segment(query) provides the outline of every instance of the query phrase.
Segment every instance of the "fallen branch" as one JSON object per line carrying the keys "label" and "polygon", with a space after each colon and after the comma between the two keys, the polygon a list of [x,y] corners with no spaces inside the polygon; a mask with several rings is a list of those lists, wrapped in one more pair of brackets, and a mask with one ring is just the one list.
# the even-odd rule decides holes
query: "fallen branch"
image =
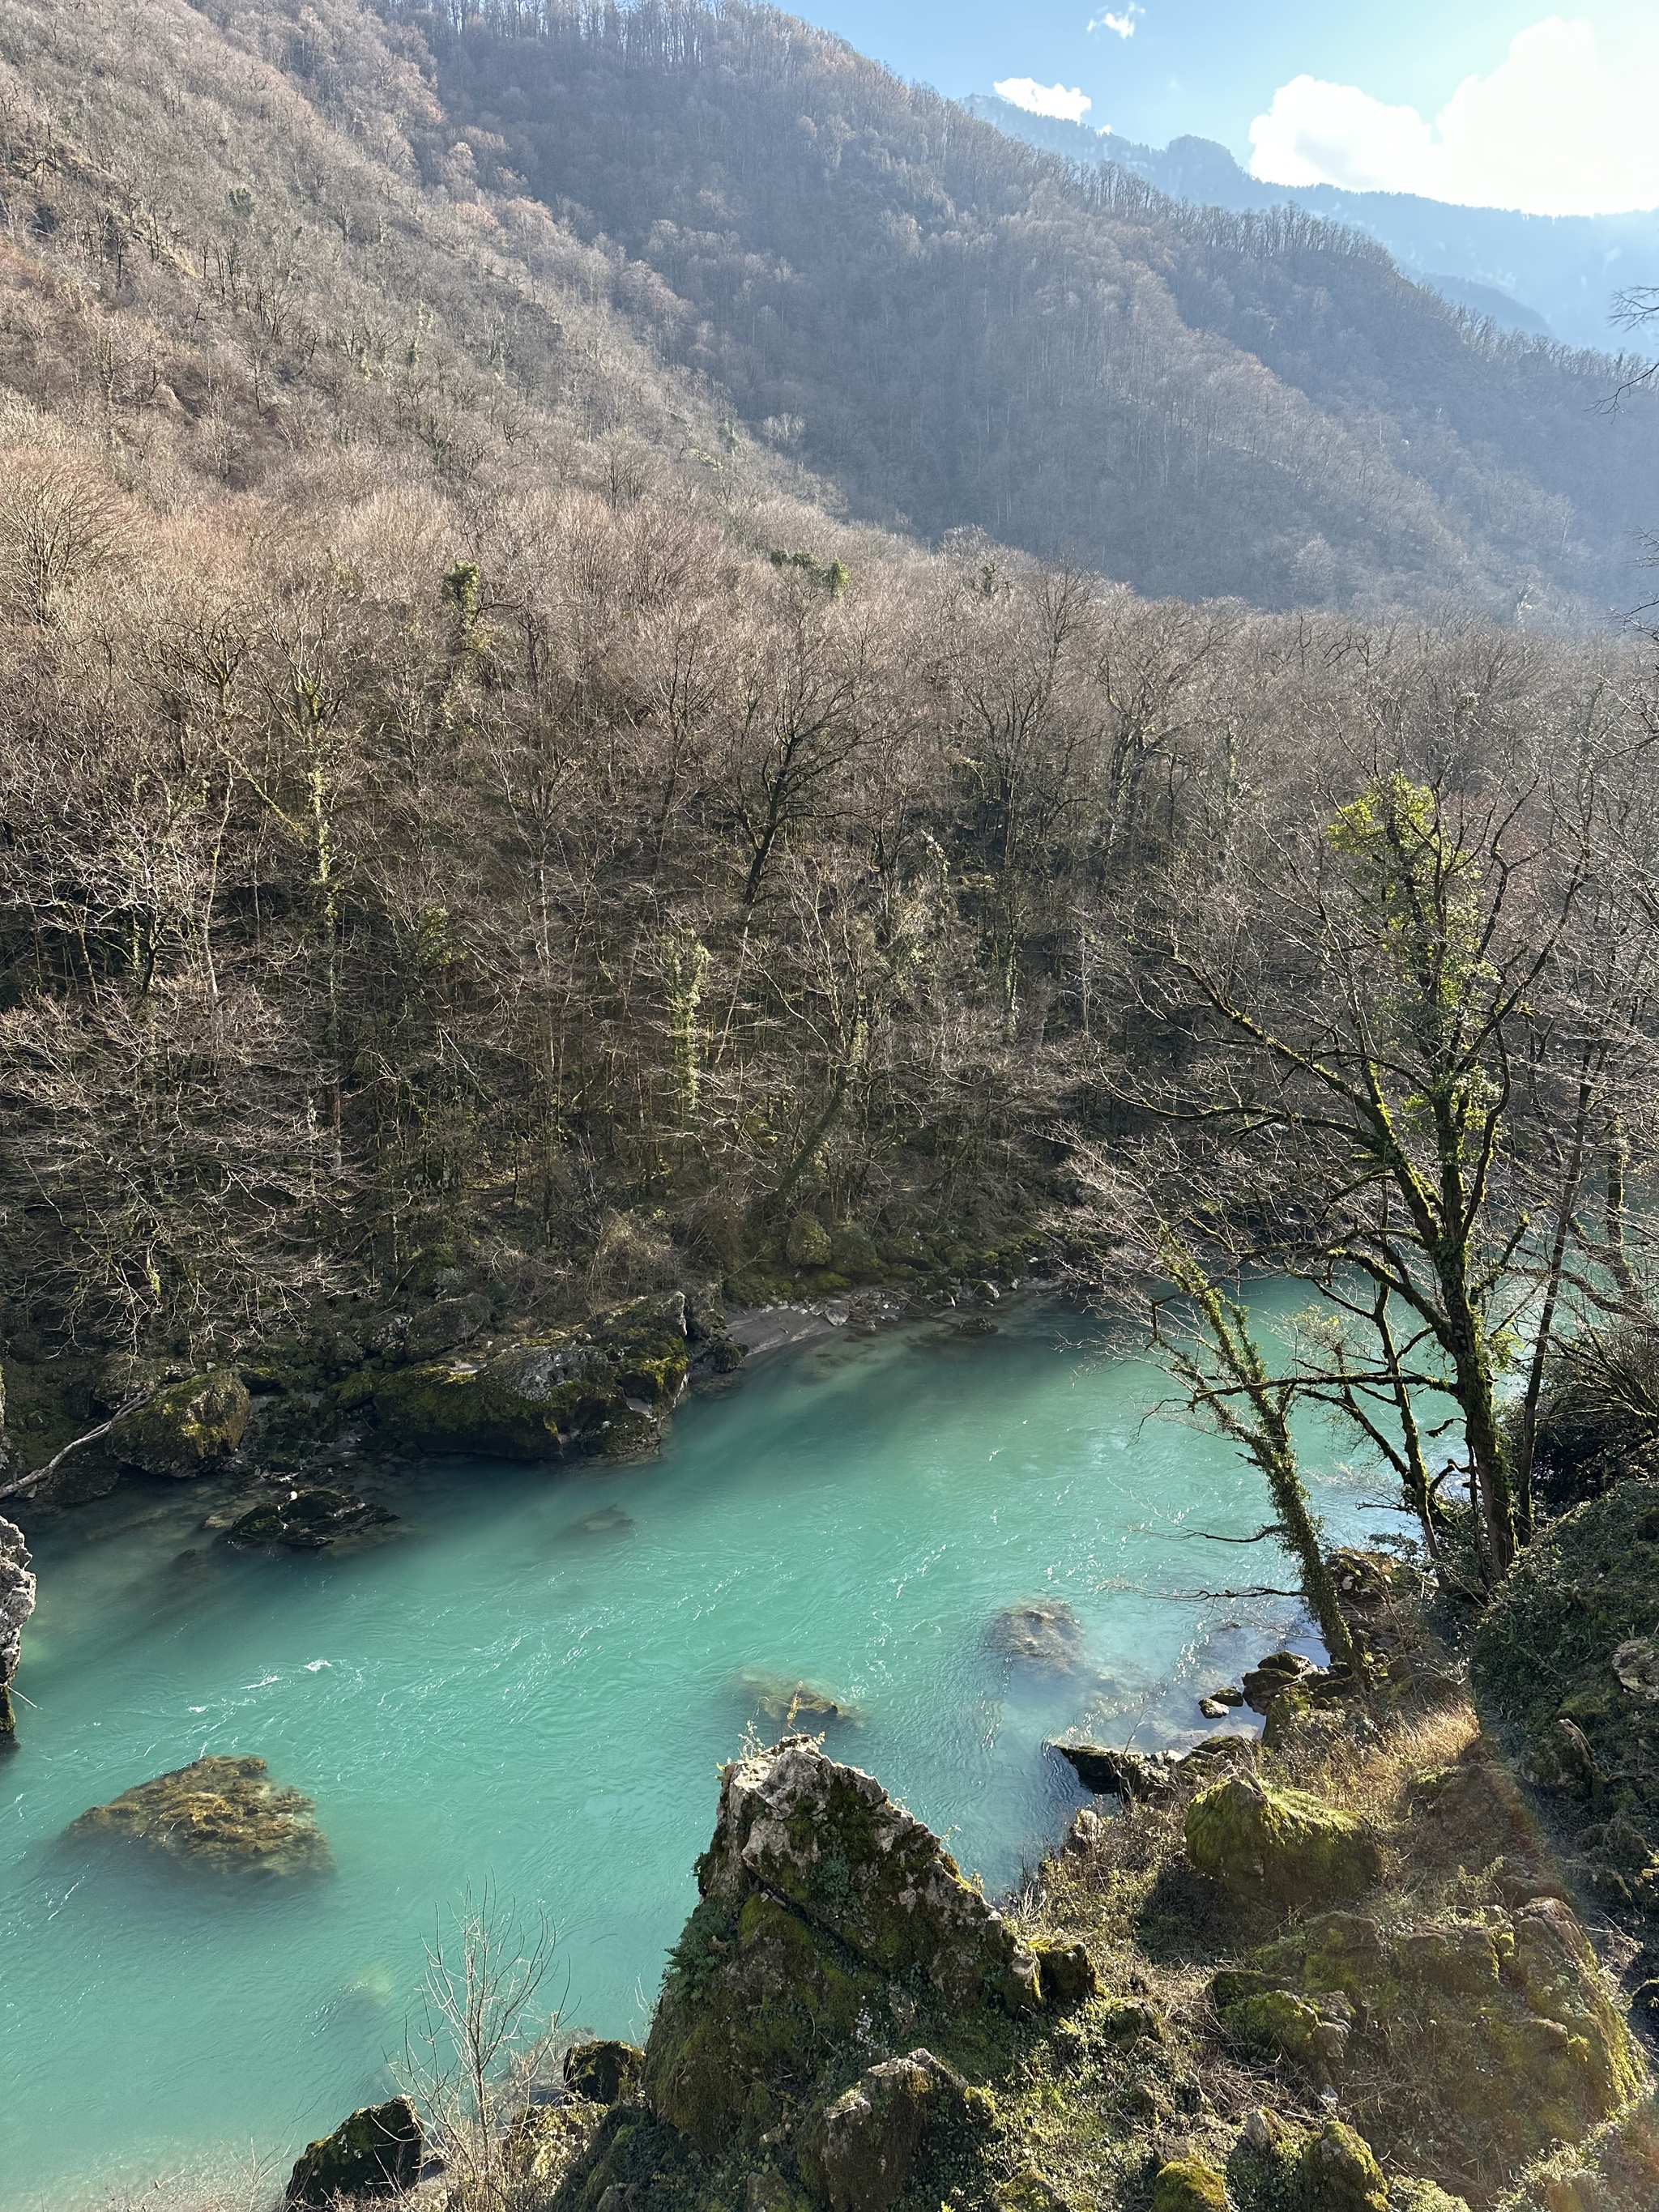
{"label": "fallen branch", "polygon": [[46,1464],[0,1488],[0,1500],[27,1495],[43,1482],[76,1450],[106,1436],[121,1419],[150,1402],[158,1393],[152,1391],[124,1405],[107,1419],[64,1445]]}

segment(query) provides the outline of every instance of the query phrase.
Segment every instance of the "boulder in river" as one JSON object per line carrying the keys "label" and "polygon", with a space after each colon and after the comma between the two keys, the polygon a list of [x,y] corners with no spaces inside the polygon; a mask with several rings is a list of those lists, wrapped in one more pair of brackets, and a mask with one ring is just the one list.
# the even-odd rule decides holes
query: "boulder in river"
{"label": "boulder in river", "polygon": [[404,2194],[419,2179],[423,2152],[422,2131],[417,2114],[408,2099],[398,2095],[379,2106],[356,2110],[330,2135],[310,2143],[295,2165],[283,2202],[290,2212],[325,2212],[342,2200],[389,2197]]}
{"label": "boulder in river", "polygon": [[1319,1672],[1314,1662],[1299,1653],[1284,1650],[1268,1655],[1243,1677],[1243,1700],[1255,1712],[1265,1715],[1274,1700],[1286,1690],[1295,1687]]}
{"label": "boulder in river", "polygon": [[20,1655],[22,1626],[35,1608],[37,1586],[22,1531],[8,1520],[0,1517],[0,1749],[15,1742],[15,1721],[9,1690]]}
{"label": "boulder in river", "polygon": [[1131,1802],[1156,1802],[1192,1793],[1232,1772],[1251,1771],[1257,1757],[1255,1740],[1248,1735],[1224,1735],[1209,1737],[1186,1752],[1141,1753],[1130,1748],[1117,1749],[1096,1744],[1054,1741],[1050,1747],[1072,1765],[1082,1786],[1098,1795],[1113,1795]]}
{"label": "boulder in river", "polygon": [[1054,1672],[1069,1671],[1079,1664],[1084,1656],[1084,1632],[1072,1607],[1062,1601],[1045,1597],[1006,1608],[995,1616],[988,1635],[992,1649],[1004,1657]]}
{"label": "boulder in river", "polygon": [[68,1832],[72,1836],[100,1836],[144,1844],[177,1860],[216,1874],[285,1876],[322,1870],[332,1863],[328,1843],[313,1818],[315,1802],[293,1789],[279,1787],[270,1781],[265,1761],[257,1757],[210,1755],[156,1778],[78,1817]]}
{"label": "boulder in river", "polygon": [[329,1487],[318,1486],[304,1489],[288,1489],[246,1510],[222,1532],[220,1541],[239,1547],[276,1546],[299,1550],[324,1549],[349,1539],[364,1536],[392,1524],[398,1516],[380,1505]]}
{"label": "boulder in river", "polygon": [[249,1393],[237,1375],[227,1369],[216,1369],[166,1385],[144,1404],[116,1419],[108,1434],[109,1452],[118,1462],[152,1474],[191,1480],[219,1464],[241,1443],[250,1416]]}
{"label": "boulder in river", "polygon": [[561,1540],[632,1535],[637,1526],[631,1516],[623,1508],[613,1504],[599,1508],[566,1524],[559,1532]]}

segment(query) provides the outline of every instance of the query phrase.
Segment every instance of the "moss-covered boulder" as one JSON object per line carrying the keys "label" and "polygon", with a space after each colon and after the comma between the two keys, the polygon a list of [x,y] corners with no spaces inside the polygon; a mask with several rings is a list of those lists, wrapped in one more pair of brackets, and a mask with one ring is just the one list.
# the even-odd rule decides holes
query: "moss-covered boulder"
{"label": "moss-covered boulder", "polygon": [[1620,1807],[1645,1825],[1659,1823],[1659,1708],[1643,1650],[1659,1643],[1659,1482],[1632,1480],[1574,1510],[1527,1547],[1503,1580],[1477,1626],[1472,1656],[1471,1682],[1483,1717],[1525,1733],[1533,1773],[1541,1783],[1594,1806],[1600,1820]]}
{"label": "moss-covered boulder", "polygon": [[1652,2212],[1659,2203],[1659,2096],[1650,2090],[1619,2115],[1571,2147],[1558,2149],[1536,2164],[1501,2202],[1496,2212]]}
{"label": "moss-covered boulder", "polygon": [[327,1486],[286,1490],[250,1509],[222,1532],[220,1540],[238,1548],[275,1547],[297,1550],[319,1550],[376,1533],[392,1524],[398,1516],[380,1505]]}
{"label": "moss-covered boulder", "polygon": [[128,1790],[109,1803],[91,1808],[71,1824],[69,1834],[135,1843],[214,1874],[289,1876],[325,1869],[332,1863],[329,1845],[313,1820],[314,1802],[302,1793],[271,1784],[263,1759],[210,1755]]}
{"label": "moss-covered boulder", "polygon": [[9,1521],[0,1517],[0,1749],[15,1741],[15,1720],[9,1689],[20,1656],[22,1626],[33,1612],[36,1597],[36,1582],[22,1531]]}
{"label": "moss-covered boulder", "polygon": [[405,1450],[539,1462],[644,1448],[654,1440],[656,1422],[671,1409],[684,1388],[690,1360],[683,1295],[641,1299],[577,1329],[498,1351],[480,1364],[451,1360],[407,1368],[375,1377],[373,1401],[376,1417],[391,1438]]}
{"label": "moss-covered boulder", "polygon": [[154,1475],[191,1480],[215,1468],[240,1444],[250,1417],[250,1395],[239,1376],[229,1370],[216,1369],[166,1385],[145,1404],[118,1419],[108,1431],[107,1449],[118,1462]]}
{"label": "moss-covered boulder", "polygon": [[1382,2170],[1369,2144],[1356,2130],[1338,2119],[1331,2119],[1305,2143],[1299,2160],[1304,2212],[1389,2212],[1387,2186]]}
{"label": "moss-covered boulder", "polygon": [[423,2152],[422,2133],[417,2114],[409,2100],[400,2096],[352,2113],[333,2133],[310,2144],[295,2162],[284,2198],[285,2206],[296,2212],[325,2212],[340,2201],[395,2197],[411,2188],[419,2178]]}
{"label": "moss-covered boulder", "polygon": [[1231,2212],[1225,2178],[1222,2172],[1200,2158],[1187,2156],[1167,2162],[1159,2168],[1154,2181],[1152,2212]]}
{"label": "moss-covered boulder", "polygon": [[871,1777],[828,1759],[811,1740],[795,1736],[725,1770],[714,1840],[697,1864],[701,1899],[675,1948],[646,2050],[642,2093],[653,2112],[712,2156],[769,2135],[788,2116],[827,2106],[881,2052],[902,2057],[908,2037],[932,2018],[959,2026],[964,2015],[1034,2008],[1041,1994],[1035,1955],[960,1873],[935,1836],[891,1802]]}
{"label": "moss-covered boulder", "polygon": [[1187,1809],[1184,1827],[1188,1853],[1194,1865],[1239,1895],[1291,1905],[1355,1897],[1374,1886],[1381,1875],[1381,1856],[1376,1839],[1363,1821],[1302,1790],[1276,1788],[1253,1776],[1237,1776],[1216,1784],[1193,1798]]}
{"label": "moss-covered boulder", "polygon": [[900,2198],[910,2179],[926,2135],[939,2127],[971,2125],[975,2116],[974,2095],[960,2075],[924,2048],[866,2069],[856,2082],[814,2116],[803,2130],[797,2154],[800,2170],[816,2197],[832,2212],[884,2212]]}
{"label": "moss-covered boulder", "polygon": [[[1290,2025],[1279,2053],[1362,2097],[1365,2132],[1387,2156],[1401,2146],[1434,2145],[1448,2179],[1509,2167],[1556,2140],[1572,2141],[1617,2111],[1643,2087],[1644,2070],[1622,2016],[1579,1924],[1560,1899],[1545,1897],[1514,1912],[1389,1927],[1365,1913],[1329,1911],[1252,1956],[1249,1968],[1218,1976],[1212,1991],[1224,2027],[1270,2045],[1268,1997]],[[1341,2033],[1318,2041],[1309,2013]]]}
{"label": "moss-covered boulder", "polygon": [[820,1220],[809,1212],[795,1214],[789,1225],[785,1243],[785,1255],[792,1269],[823,1269],[830,1264],[833,1251],[832,1238]]}
{"label": "moss-covered boulder", "polygon": [[566,2052],[562,2069],[565,2086],[574,2095],[605,2106],[634,2100],[640,2085],[644,2054],[639,2046],[613,2039],[598,2039],[575,2044]]}

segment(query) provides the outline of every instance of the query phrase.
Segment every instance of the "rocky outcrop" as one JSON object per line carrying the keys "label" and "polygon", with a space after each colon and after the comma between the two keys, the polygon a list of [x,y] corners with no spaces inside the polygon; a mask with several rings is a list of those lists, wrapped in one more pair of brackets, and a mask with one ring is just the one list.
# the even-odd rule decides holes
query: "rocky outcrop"
{"label": "rocky outcrop", "polygon": [[210,1755],[136,1787],[78,1817],[68,1832],[74,1837],[99,1837],[143,1845],[203,1870],[219,1875],[289,1876],[322,1870],[332,1863],[328,1844],[313,1820],[314,1802],[293,1789],[280,1788],[270,1781],[265,1761],[258,1758]]}
{"label": "rocky outcrop", "polygon": [[443,1361],[394,1370],[373,1378],[373,1404],[382,1429],[399,1448],[415,1454],[450,1454],[540,1462],[595,1454],[622,1455],[651,1448],[658,1438],[659,1421],[679,1399],[691,1364],[684,1297],[678,1294],[639,1300],[585,1327],[497,1350],[480,1362]]}
{"label": "rocky outcrop", "polygon": [[808,2183],[825,2203],[841,2203],[853,2171],[920,2139],[924,2117],[949,2105],[959,2119],[969,2112],[946,2066],[924,2051],[887,2042],[896,2072],[882,2072],[882,2041],[984,2010],[1006,2014],[1034,2008],[1042,1995],[1036,1956],[962,1875],[935,1836],[892,1802],[872,1777],[828,1759],[811,1740],[795,1736],[726,1769],[713,1841],[697,1866],[701,1900],[675,1949],[646,2051],[643,2094],[653,2112],[711,2156],[785,2129]]}
{"label": "rocky outcrop", "polygon": [[355,2111],[333,2133],[310,2144],[295,2165],[284,2198],[289,2212],[325,2212],[339,2202],[395,2197],[411,2188],[419,2178],[423,2154],[422,2132],[418,2117],[409,2100],[399,2095],[380,2105]]}
{"label": "rocky outcrop", "polygon": [[1357,1897],[1376,1884],[1382,1872],[1381,1851],[1374,1836],[1359,1819],[1299,1790],[1276,1788],[1253,1776],[1238,1776],[1212,1785],[1191,1800],[1184,1817],[1187,1852],[1194,1865],[1238,1895],[1292,1905]]}
{"label": "rocky outcrop", "polygon": [[1215,1978],[1211,1993],[1222,2024],[1245,2050],[1289,2059],[1323,2086],[1362,2081],[1375,2119],[1367,2125],[1385,2148],[1391,2131],[1441,2139],[1449,2166],[1513,2163],[1556,2141],[1571,2142],[1620,2109],[1643,2086],[1641,2063],[1580,1925],[1560,1899],[1544,1897],[1510,1915],[1490,1908],[1480,1918],[1389,1927],[1370,1915],[1332,1911]]}
{"label": "rocky outcrop", "polygon": [[15,1742],[15,1721],[9,1689],[20,1656],[22,1626],[34,1610],[37,1586],[22,1531],[9,1521],[0,1517],[0,1749]]}
{"label": "rocky outcrop", "polygon": [[250,1413],[250,1395],[240,1378],[229,1370],[216,1369],[166,1385],[143,1405],[114,1420],[107,1434],[107,1451],[119,1463],[151,1474],[184,1480],[197,1478],[222,1462],[243,1440]]}

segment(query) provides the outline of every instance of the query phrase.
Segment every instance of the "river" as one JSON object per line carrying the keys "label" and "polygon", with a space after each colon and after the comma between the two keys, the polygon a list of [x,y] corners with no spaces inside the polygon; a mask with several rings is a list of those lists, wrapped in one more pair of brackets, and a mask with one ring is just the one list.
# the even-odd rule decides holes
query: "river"
{"label": "river", "polygon": [[[385,2089],[422,1977],[422,1940],[470,1885],[552,1919],[558,1948],[548,1990],[567,2023],[640,2036],[711,1827],[719,1769],[757,1713],[756,1674],[808,1679],[860,1711],[830,1732],[830,1750],[873,1771],[999,1893],[1055,1840],[1082,1795],[1044,1739],[1067,1728],[1151,1747],[1207,1731],[1195,1698],[1286,1637],[1312,1650],[1289,1601],[1206,1599],[1206,1586],[1291,1579],[1273,1552],[1203,1543],[1194,1532],[1243,1534],[1267,1518],[1259,1477],[1220,1441],[1148,1413],[1161,1384],[1145,1364],[1103,1355],[1085,1318],[1037,1302],[1003,1310],[995,1335],[958,1337],[947,1323],[827,1338],[758,1362],[729,1394],[688,1404],[657,1462],[621,1470],[433,1466],[410,1479],[392,1539],[347,1555],[241,1555],[215,1545],[188,1489],[134,1490],[39,1528],[40,1608],[25,1635],[18,1749],[0,1767],[0,2206],[97,2203],[167,2176],[258,2160],[276,2181],[301,2144]],[[225,1883],[61,1840],[82,1809],[207,1752],[252,1753],[315,1799],[337,1871],[290,1884]],[[1064,1599],[1083,1627],[1079,1663],[1057,1672],[1008,1657],[991,1632],[998,1611],[1031,1598]],[[1337,1468],[1328,1437],[1310,1457],[1333,1536],[1376,1534],[1364,1475]]]}

